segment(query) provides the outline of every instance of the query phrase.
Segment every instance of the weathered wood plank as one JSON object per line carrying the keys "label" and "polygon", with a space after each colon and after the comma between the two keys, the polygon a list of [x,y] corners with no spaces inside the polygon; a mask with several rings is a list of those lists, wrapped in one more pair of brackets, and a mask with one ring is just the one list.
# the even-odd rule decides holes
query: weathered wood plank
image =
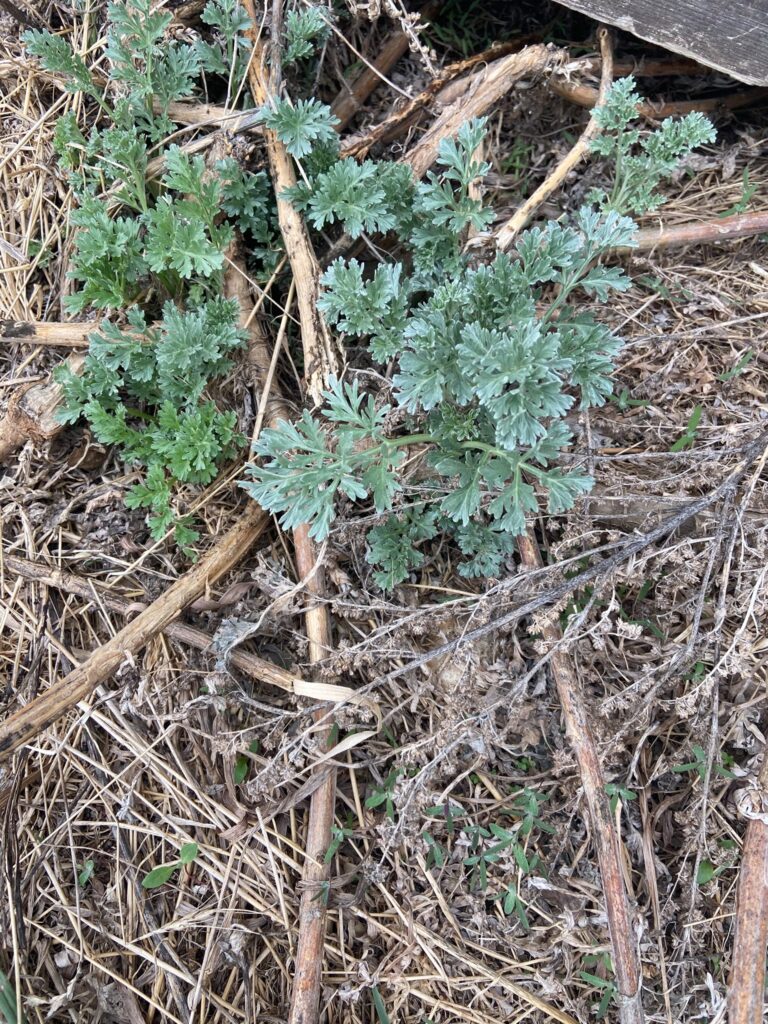
{"label": "weathered wood plank", "polygon": [[768,0],[556,0],[561,4],[677,53],[684,54],[749,84],[768,85]]}

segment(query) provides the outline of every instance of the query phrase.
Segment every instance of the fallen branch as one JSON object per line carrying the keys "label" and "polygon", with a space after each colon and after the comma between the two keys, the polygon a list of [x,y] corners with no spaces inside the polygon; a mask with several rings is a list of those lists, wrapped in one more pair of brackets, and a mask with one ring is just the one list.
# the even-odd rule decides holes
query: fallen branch
{"label": "fallen branch", "polygon": [[[50,376],[45,382],[23,386],[12,396],[0,424],[0,465],[4,464],[10,457],[29,440],[40,442],[50,440],[63,429],[63,424],[57,419],[57,412],[61,408],[64,399],[62,387]],[[65,362],[73,372],[77,372],[83,364],[84,356],[79,354],[71,354]]]}
{"label": "fallen branch", "polygon": [[0,761],[5,760],[12,752],[30,741],[90,694],[125,662],[130,663],[140,650],[213,582],[236,565],[253,545],[265,528],[269,517],[254,503],[250,503],[246,511],[230,530],[220,538],[202,560],[105,644],[92,653],[84,662],[65,677],[0,723]]}
{"label": "fallen branch", "polygon": [[[760,87],[714,97],[659,103],[644,101],[637,105],[638,115],[652,119],[663,119],[668,117],[684,115],[693,112],[713,112],[723,109],[738,109],[756,102],[768,94],[768,87]],[[599,103],[599,91],[595,87],[553,77],[549,83],[553,92],[572,103],[590,109]]]}
{"label": "fallen branch", "polygon": [[[325,861],[335,814],[336,769],[324,773],[322,779],[310,798],[299,914],[298,934],[288,1024],[311,1024],[318,1020],[326,921],[326,909],[321,887],[328,882],[330,867]],[[278,217],[293,276],[298,306],[308,390],[314,400],[319,401],[329,375],[336,367],[330,333],[317,307],[319,292],[320,269],[303,220],[291,204],[279,198],[296,181],[293,165],[284,146],[272,131],[264,131],[274,190],[278,198]],[[297,573],[318,603],[307,610],[305,618],[309,645],[309,661],[314,664],[324,660],[331,649],[331,620],[324,600],[325,590],[324,573],[306,525],[293,531]],[[279,94],[280,80],[279,41],[281,37],[282,3],[276,0],[272,9],[271,33],[274,44],[269,82],[266,77],[264,54],[259,35],[253,35],[254,52],[249,67],[249,83],[256,106],[262,106]],[[320,709],[313,715],[318,729],[316,737],[321,749],[331,746],[332,725],[325,710]],[[253,357],[268,374],[269,363],[258,335]],[[246,10],[254,26],[256,22],[253,0],[245,0]]]}
{"label": "fallen branch", "polygon": [[445,110],[403,159],[412,166],[416,178],[420,178],[434,162],[437,156],[439,143],[445,137],[455,135],[462,123],[473,118],[481,116],[489,109],[521,79],[539,75],[562,61],[565,53],[542,44],[526,47],[520,51],[495,61],[472,77],[471,88]]}
{"label": "fallen branch", "polygon": [[656,228],[641,229],[636,235],[637,246],[618,248],[613,251],[620,254],[627,254],[662,249],[691,244],[705,244],[736,239],[760,234],[768,230],[768,210],[739,214],[696,223],[690,223],[666,227],[662,225]]}
{"label": "fallen branch", "polygon": [[[503,251],[509,248],[517,234],[525,227],[535,212],[545,201],[548,197],[560,187],[567,176],[589,152],[592,140],[600,133],[600,125],[593,114],[581,136],[565,157],[515,213],[496,233],[496,242],[499,249]],[[598,34],[602,59],[602,72],[598,98],[598,107],[604,103],[613,80],[613,53],[610,34],[607,28],[599,27]]]}
{"label": "fallen branch", "polygon": [[[116,595],[110,588],[91,579],[85,579],[52,566],[35,562],[13,555],[3,553],[0,557],[0,564],[5,571],[27,580],[43,584],[65,593],[78,596],[123,617],[130,617],[146,608],[134,599]],[[258,682],[273,686],[296,696],[318,700],[359,703],[364,700],[353,689],[336,685],[305,680],[270,662],[246,651],[234,650],[227,656],[227,664],[241,671]],[[182,622],[174,621],[162,627],[162,634],[172,640],[204,652],[211,650],[213,637],[202,630]]]}
{"label": "fallen branch", "polygon": [[765,812],[768,807],[768,753],[764,751],[763,760],[752,802],[752,808],[746,811],[750,818],[744,839],[738,882],[732,963],[727,1002],[729,1024],[762,1024],[764,1017],[766,948],[768,944],[768,819]]}
{"label": "fallen branch", "polygon": [[[360,74],[351,85],[346,85],[338,94],[331,107],[333,113],[339,120],[338,130],[342,131],[349,123],[368,98],[381,83],[381,76],[386,76],[402,56],[409,50],[409,35],[400,29],[391,34],[384,43],[380,53],[371,67],[365,67]],[[430,21],[440,8],[440,0],[431,0],[418,12],[421,22]]]}
{"label": "fallen branch", "polygon": [[[567,650],[557,646],[550,659],[551,674],[556,687],[563,714],[565,729],[575,755],[587,805],[592,837],[596,849],[605,900],[614,971],[619,999],[619,1014],[622,1024],[642,1024],[644,1019],[641,996],[641,974],[632,913],[622,870],[622,851],[612,817],[602,769],[592,733],[589,714],[572,660]],[[541,569],[542,563],[541,555],[531,532],[518,537],[517,542],[522,564],[529,570]],[[549,621],[540,627],[546,641],[556,646],[563,638],[557,623]]]}
{"label": "fallen branch", "polygon": [[82,323],[25,321],[1,320],[0,325],[0,339],[12,343],[22,343],[34,346],[78,348],[88,347],[88,336],[99,326],[92,322]]}

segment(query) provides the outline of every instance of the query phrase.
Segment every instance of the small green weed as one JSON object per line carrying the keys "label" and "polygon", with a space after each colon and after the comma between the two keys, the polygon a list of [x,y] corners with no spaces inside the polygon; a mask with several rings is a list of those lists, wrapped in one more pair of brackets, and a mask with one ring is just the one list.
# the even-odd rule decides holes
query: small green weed
{"label": "small green weed", "polygon": [[636,279],[636,283],[653,293],[658,295],[673,303],[677,303],[690,300],[695,294],[688,289],[680,288],[674,292],[667,288],[659,277],[655,275],[641,275]]}
{"label": "small green weed", "polygon": [[647,400],[632,399],[626,386],[618,395],[614,394],[610,395],[610,400],[614,403],[619,410],[623,412],[631,408],[643,408],[652,404]]}
{"label": "small green weed", "polygon": [[354,835],[354,831],[349,822],[344,826],[333,824],[331,830],[331,841],[327,850],[324,856],[324,861],[327,865],[331,862],[347,839]]}
{"label": "small green weed", "polygon": [[670,447],[669,451],[675,453],[680,452],[687,448],[692,447],[696,439],[696,434],[699,423],[701,419],[703,408],[701,405],[696,405],[689,418],[684,432],[678,440]]}
{"label": "small green weed", "polygon": [[398,768],[390,771],[382,785],[373,788],[365,803],[366,808],[374,809],[384,804],[385,814],[390,821],[395,821],[395,807],[393,798],[394,790],[397,781],[404,773],[404,769]]}
{"label": "small green weed", "polygon": [[172,862],[168,862],[153,869],[142,879],[142,887],[146,889],[154,889],[166,884],[181,867],[192,864],[197,857],[199,852],[198,844],[193,842],[182,845],[178,859]]}
{"label": "small green weed", "polygon": [[383,999],[379,991],[377,986],[372,986],[371,990],[372,1000],[379,1024],[390,1024],[390,1019]]}
{"label": "small green weed", "polygon": [[[236,757],[233,769],[233,781],[237,786],[245,782],[250,772],[251,764],[251,760],[244,754],[240,754]],[[260,751],[260,740],[252,740],[248,748],[249,753],[256,754]]]}
{"label": "small green weed", "polygon": [[503,174],[519,179],[525,175],[529,168],[533,150],[532,144],[520,138],[515,138],[505,154],[500,161],[500,168]]}
{"label": "small green weed", "polygon": [[90,881],[93,875],[95,867],[95,863],[93,859],[86,859],[83,864],[82,868],[79,872],[77,878],[77,883],[80,888],[85,888]]}
{"label": "small green weed", "polygon": [[6,1024],[26,1024],[27,1019],[23,1013],[19,1017],[17,994],[14,987],[8,977],[0,969],[0,1013],[6,1022]]}
{"label": "small green weed", "polygon": [[749,169],[745,167],[742,177],[742,195],[733,206],[719,215],[722,218],[747,212],[748,209],[754,197],[758,190],[758,185],[751,183]]}
{"label": "small green weed", "polygon": [[611,813],[615,814],[620,800],[623,803],[636,800],[637,796],[636,792],[617,783],[606,783],[605,790],[610,799],[610,805]]}
{"label": "small green weed", "polygon": [[[708,762],[708,754],[701,745],[693,744],[691,748],[694,755],[694,760],[672,767],[671,771],[675,773],[695,773],[702,782],[706,779]],[[733,758],[725,752],[722,756],[722,763],[712,764],[712,775],[726,779],[734,779],[734,773],[726,766],[733,763]]]}
{"label": "small green weed", "polygon": [[526,905],[522,900],[515,884],[510,883],[505,891],[494,897],[495,900],[500,900],[504,914],[508,917],[515,916],[524,930],[529,932],[530,928],[530,923],[526,911]]}
{"label": "small green weed", "polygon": [[614,972],[609,954],[588,954],[584,956],[582,961],[585,967],[598,968],[603,973],[599,975],[588,971],[580,971],[580,978],[602,994],[596,1012],[596,1019],[600,1020],[605,1017],[612,1002],[617,999],[618,993],[617,987],[613,979]]}
{"label": "small green weed", "polygon": [[495,38],[491,19],[488,14],[488,4],[481,0],[447,0],[442,6],[437,17],[427,25],[425,33],[427,39],[453,51],[464,58],[489,47]]}
{"label": "small green weed", "polygon": [[748,350],[745,354],[741,356],[735,365],[731,369],[720,374],[717,379],[722,382],[728,382],[734,379],[740,375],[753,359],[755,354],[753,350]]}

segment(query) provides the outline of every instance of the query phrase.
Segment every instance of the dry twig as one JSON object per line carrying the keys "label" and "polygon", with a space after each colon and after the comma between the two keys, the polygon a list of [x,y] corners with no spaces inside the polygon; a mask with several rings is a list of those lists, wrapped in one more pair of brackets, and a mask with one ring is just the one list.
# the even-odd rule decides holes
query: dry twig
{"label": "dry twig", "polygon": [[[273,131],[264,128],[264,135],[277,201],[278,219],[287,254],[296,284],[296,293],[302,332],[307,390],[313,401],[319,403],[329,375],[339,370],[330,332],[318,308],[320,268],[303,219],[291,203],[280,196],[297,183],[292,162],[284,146]],[[267,82],[263,65],[264,57],[260,39],[257,35],[254,39],[254,56],[249,65],[249,83],[257,108],[267,105],[276,93]],[[246,7],[252,24],[257,25],[253,0],[247,0]],[[273,53],[271,66],[273,78],[279,78],[279,67]]]}
{"label": "dry twig", "polygon": [[[598,121],[593,114],[581,136],[565,157],[515,213],[496,233],[496,241],[499,249],[505,251],[530,220],[534,213],[550,195],[560,187],[569,173],[589,152],[592,140],[599,134],[600,128]],[[602,61],[602,71],[597,106],[604,103],[613,80],[613,52],[610,31],[602,25],[598,30]]]}
{"label": "dry twig", "polygon": [[12,752],[31,740],[90,694],[125,662],[130,662],[139,651],[212,583],[240,561],[262,533],[268,521],[267,516],[252,502],[247,510],[229,531],[221,537],[202,560],[175,583],[160,597],[63,679],[0,723],[0,761],[6,759]]}
{"label": "dry twig", "polygon": [[[652,119],[661,119],[674,116],[680,116],[693,112],[713,112],[723,109],[735,110],[756,103],[768,94],[768,88],[759,87],[720,96],[678,101],[655,103],[648,101],[640,103],[637,109],[640,116]],[[591,109],[599,103],[599,90],[591,86],[553,77],[550,83],[553,92],[574,104]]]}
{"label": "dry twig", "polygon": [[637,245],[614,250],[618,253],[627,254],[693,244],[706,244],[721,241],[727,241],[759,234],[768,230],[768,211],[757,211],[693,223],[684,224],[667,227],[662,224],[656,228],[641,229],[636,235]]}
{"label": "dry twig", "polygon": [[[50,440],[64,428],[56,415],[63,402],[63,389],[50,377],[44,382],[21,387],[13,396],[0,423],[0,465],[4,464],[13,454],[29,440],[39,442]],[[75,374],[84,363],[84,356],[72,353],[64,362]]]}
{"label": "dry twig", "polygon": [[[27,580],[55,588],[64,593],[73,594],[99,605],[123,617],[130,617],[147,607],[133,599],[117,595],[108,587],[87,578],[83,578],[55,567],[4,553],[0,557],[0,564],[4,570]],[[295,696],[313,699],[339,702],[348,700],[358,702],[355,690],[330,684],[307,681],[273,663],[247,651],[235,650],[227,656],[227,663],[255,680],[278,688]],[[210,651],[213,637],[202,630],[182,622],[172,621],[163,627],[162,634],[177,642],[204,652]]]}
{"label": "dry twig", "polygon": [[98,325],[92,323],[46,322],[0,320],[0,339],[9,343],[20,343],[37,346],[50,347],[81,348],[87,347],[89,334],[93,332]]}
{"label": "dry twig", "polygon": [[447,136],[454,135],[465,121],[481,116],[486,112],[521,79],[540,75],[560,63],[565,53],[543,44],[527,47],[520,51],[495,61],[473,76],[466,92],[455,102],[444,110],[418,142],[404,157],[404,161],[411,165],[416,177],[420,178],[436,160],[440,141]]}
{"label": "dry twig", "polygon": [[[622,1024],[642,1024],[641,976],[633,916],[624,881],[620,843],[611,815],[604,777],[591,729],[589,715],[571,657],[566,649],[555,649],[552,654],[550,665],[562,710],[566,732],[576,757],[588,810],[593,841],[596,849],[604,893],[613,958],[613,963],[619,998],[619,1013]],[[518,537],[518,548],[523,565],[529,569],[539,569],[542,564],[541,554],[531,532]],[[554,645],[561,641],[561,631],[555,622],[548,622],[540,627],[545,639]]]}

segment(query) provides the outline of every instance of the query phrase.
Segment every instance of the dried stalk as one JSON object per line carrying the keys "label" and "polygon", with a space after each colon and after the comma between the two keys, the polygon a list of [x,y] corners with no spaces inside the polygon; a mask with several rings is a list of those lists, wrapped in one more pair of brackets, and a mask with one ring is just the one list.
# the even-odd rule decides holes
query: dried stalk
{"label": "dried stalk", "polygon": [[240,561],[262,533],[268,521],[267,515],[252,502],[247,510],[229,531],[220,538],[202,560],[168,589],[165,593],[63,679],[0,723],[0,761],[5,760],[12,752],[32,739],[90,694],[125,662],[130,660],[187,606],[204,592],[206,588]]}
{"label": "dried stalk", "polygon": [[[264,128],[264,136],[277,202],[278,219],[286,250],[296,284],[296,293],[302,332],[307,390],[313,401],[320,404],[329,374],[338,373],[338,365],[329,330],[318,308],[320,268],[303,219],[290,202],[279,197],[296,183],[294,167],[284,146],[273,131]],[[248,70],[249,84],[257,107],[264,107],[275,94],[268,87],[264,66],[264,55],[260,37],[251,29],[255,51]],[[253,25],[257,24],[253,0],[246,0],[245,7]],[[272,57],[272,75],[279,79],[279,68],[275,53]]]}
{"label": "dried stalk", "polygon": [[564,60],[564,52],[543,44],[531,46],[493,62],[473,76],[468,88],[461,97],[445,109],[419,141],[405,156],[404,161],[412,166],[416,178],[420,178],[435,161],[441,139],[454,135],[463,122],[482,115],[488,110],[521,79],[539,75]]}
{"label": "dried stalk", "polygon": [[[336,797],[336,769],[326,772],[310,799],[298,926],[299,930],[288,1024],[310,1024],[318,1020],[326,919],[326,909],[321,886],[328,881],[330,868],[323,860],[331,839]],[[330,333],[317,307],[320,271],[303,219],[290,204],[278,199],[278,217],[295,284],[308,388],[315,401],[319,401],[328,376],[336,367]],[[331,620],[324,601],[325,585],[324,574],[306,527],[298,527],[293,534],[298,576],[306,580],[307,590],[319,601],[305,613],[310,662],[315,663],[325,659],[331,647]],[[280,80],[279,51],[273,52],[269,82],[264,70],[264,56],[260,39],[255,36],[253,58],[249,66],[249,82],[256,106],[262,106],[278,93]],[[295,182],[293,166],[284,146],[272,131],[265,131],[265,139],[275,193],[278,197]],[[314,715],[318,727],[317,740],[321,747],[329,746],[332,727],[326,712],[320,708]],[[280,39],[281,0],[275,0],[271,27],[273,39]],[[251,357],[262,364],[261,370],[269,372],[260,338]],[[256,22],[253,0],[245,0],[246,9],[254,26]]]}
{"label": "dried stalk", "polygon": [[12,343],[21,343],[35,346],[83,348],[88,346],[88,336],[99,326],[92,322],[86,323],[50,322],[1,320],[0,325],[0,339]]}
{"label": "dried stalk", "polygon": [[758,777],[754,802],[755,816],[750,818],[745,835],[738,881],[736,915],[731,974],[727,1002],[729,1024],[761,1024],[764,1019],[766,948],[768,944],[768,821],[764,813],[768,805],[768,756],[764,751],[764,760]]}
{"label": "dried stalk", "polygon": [[[571,657],[565,649],[555,649],[550,662],[552,676],[562,708],[566,732],[576,757],[588,810],[593,841],[596,847],[605,900],[619,1002],[619,1013],[622,1024],[642,1024],[644,1018],[641,999],[641,975],[632,912],[624,881],[621,847],[612,818],[601,765],[592,734],[589,715]],[[522,563],[529,570],[541,569],[542,563],[541,555],[531,532],[518,537],[518,548]],[[541,627],[544,638],[553,645],[563,639],[559,626],[553,622],[548,622]]]}
{"label": "dried stalk", "polygon": [[760,234],[768,230],[768,210],[729,216],[696,223],[690,223],[666,227],[662,225],[656,228],[641,229],[636,235],[637,245],[633,247],[616,248],[615,253],[625,254],[662,249],[691,244],[704,244],[735,239]]}
{"label": "dried stalk", "polygon": [[[50,376],[45,382],[23,386],[12,396],[0,424],[0,465],[4,464],[10,457],[29,440],[40,442],[50,440],[64,428],[56,415],[63,403],[63,389]],[[72,353],[65,362],[73,372],[77,372],[83,364],[84,356]]]}
{"label": "dried stalk", "polygon": [[203,104],[178,101],[170,103],[167,111],[170,118],[177,123],[188,126],[221,128],[234,134],[252,131],[260,134],[263,130],[258,121],[258,110],[241,111],[211,104]]}
{"label": "dried stalk", "polygon": [[[123,617],[130,617],[146,607],[136,600],[117,595],[108,587],[94,580],[80,577],[49,565],[35,562],[13,555],[1,553],[0,566],[4,572],[78,596]],[[227,664],[241,671],[258,682],[274,686],[291,694],[316,700],[360,702],[365,700],[352,689],[331,684],[307,681],[268,661],[246,651],[234,650],[227,656]],[[204,631],[185,623],[173,621],[162,628],[163,635],[177,642],[204,652],[211,650],[213,637]]]}
{"label": "dried stalk", "polygon": [[[503,251],[509,248],[517,234],[526,226],[535,212],[553,192],[559,189],[566,177],[589,152],[592,140],[600,133],[600,126],[596,118],[592,115],[582,135],[565,157],[515,213],[496,233],[496,240],[498,248]],[[598,31],[602,62],[602,70],[598,102],[598,106],[604,103],[613,80],[613,52],[610,31],[602,25]]]}
{"label": "dried stalk", "polygon": [[[723,109],[738,109],[756,102],[768,94],[768,87],[759,87],[715,97],[660,103],[645,101],[639,104],[637,109],[640,116],[652,119],[663,119],[668,117],[684,115],[693,112],[711,112]],[[553,77],[550,83],[552,91],[574,104],[588,108],[592,108],[599,103],[599,90],[591,86]]]}

